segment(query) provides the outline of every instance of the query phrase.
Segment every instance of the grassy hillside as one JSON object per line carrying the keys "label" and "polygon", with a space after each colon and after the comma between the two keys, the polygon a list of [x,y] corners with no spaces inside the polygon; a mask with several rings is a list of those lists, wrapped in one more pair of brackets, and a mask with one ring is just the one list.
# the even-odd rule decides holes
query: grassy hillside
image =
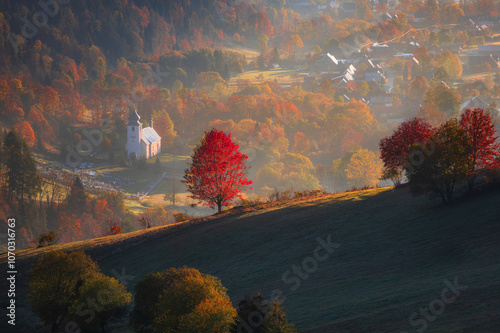
{"label": "grassy hillside", "polygon": [[[385,188],[331,195],[322,198],[292,202],[281,206],[228,213],[191,224],[182,224],[135,233],[135,240],[124,246],[125,235],[66,246],[85,246],[92,252],[97,242],[105,251],[98,256],[102,271],[111,275],[113,270],[126,273],[130,278],[129,289],[148,272],[186,265],[220,277],[235,304],[246,294],[261,291],[268,297],[273,289],[280,289],[285,295],[285,309],[299,329],[304,332],[410,332],[423,327],[421,314],[413,319],[422,321],[412,328],[408,318],[421,307],[426,308],[441,296],[446,280],[467,286],[451,304],[447,304],[439,316],[429,315],[427,332],[496,332],[500,316],[500,204],[500,190],[491,190],[459,201],[449,206],[442,206],[428,199],[411,197],[405,188],[395,190]],[[306,258],[313,257],[320,236],[326,241],[328,235],[340,245],[305,278],[300,279],[300,285],[292,292],[295,281],[282,281],[283,274],[294,265],[301,265]],[[38,250],[19,252],[20,262],[34,260],[38,254]],[[6,257],[0,256],[2,266]],[[112,241],[114,245],[102,245]]]}

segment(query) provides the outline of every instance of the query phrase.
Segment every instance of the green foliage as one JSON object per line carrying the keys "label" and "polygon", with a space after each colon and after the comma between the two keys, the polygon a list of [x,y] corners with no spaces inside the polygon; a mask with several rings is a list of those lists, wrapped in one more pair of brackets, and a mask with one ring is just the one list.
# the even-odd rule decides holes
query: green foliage
{"label": "green foliage", "polygon": [[66,199],[66,204],[69,210],[80,215],[87,211],[88,203],[88,196],[85,191],[83,184],[80,177],[76,176],[74,180],[69,194]]}
{"label": "green foliage", "polygon": [[467,138],[466,134],[459,125],[457,119],[451,119],[439,127],[436,133],[424,144],[415,145],[410,152],[406,169],[412,192],[415,196],[430,193],[440,196],[445,203],[452,201],[455,187],[467,178],[468,164],[467,145]]}
{"label": "green foliage", "polygon": [[[132,301],[132,295],[126,289],[117,279],[102,274],[98,274],[88,278],[78,290],[79,296],[77,300],[73,303],[71,310],[71,317],[79,326],[83,331],[94,331],[105,326],[108,319],[115,316],[122,316],[126,314],[126,310]],[[93,314],[89,316],[83,315],[88,313],[88,309],[92,308],[88,301],[91,300],[95,306]]]}
{"label": "green foliage", "polygon": [[234,333],[244,331],[251,327],[253,332],[258,333],[293,333],[297,332],[293,324],[289,323],[286,313],[284,313],[280,306],[279,302],[274,301],[266,302],[265,298],[259,293],[252,296],[247,296],[238,304],[238,311],[237,326],[235,330],[233,330]]}
{"label": "green foliage", "polygon": [[130,324],[136,331],[140,332],[145,331],[148,326],[152,325],[161,292],[167,285],[164,275],[164,273],[148,273],[145,277],[138,281],[134,288],[134,299],[135,305],[133,310],[130,315]]}
{"label": "green foliage", "polygon": [[24,203],[24,198],[33,198],[39,192],[41,185],[41,180],[36,168],[36,162],[31,153],[27,145],[18,135],[15,131],[12,130],[5,135],[3,142],[3,150],[2,159],[5,170],[6,181],[4,190],[6,191],[9,200],[13,200],[19,198],[22,206]]}
{"label": "green foliage", "polygon": [[29,284],[28,301],[32,309],[46,325],[50,325],[52,332],[57,331],[58,327],[69,320],[77,322],[79,326],[86,331],[91,331],[100,328],[104,328],[106,321],[111,317],[117,314],[123,314],[126,308],[131,302],[132,296],[118,280],[104,275],[100,273],[97,264],[82,251],[75,251],[68,254],[60,251],[53,251],[42,256],[32,268],[29,277]]}
{"label": "green foliage", "polygon": [[60,251],[53,251],[42,256],[32,268],[29,277],[29,291],[27,297],[32,309],[46,325],[52,326],[52,329],[56,328],[69,313],[72,306],[79,298],[78,288],[88,279],[98,274],[98,268],[95,262],[82,251],[77,251],[67,254]]}
{"label": "green foliage", "polygon": [[460,111],[460,107],[461,103],[459,98],[455,92],[451,89],[444,85],[440,84],[435,88],[427,91],[424,97],[424,102],[428,103],[432,103],[436,105],[439,109],[447,114],[452,117],[458,115]]}

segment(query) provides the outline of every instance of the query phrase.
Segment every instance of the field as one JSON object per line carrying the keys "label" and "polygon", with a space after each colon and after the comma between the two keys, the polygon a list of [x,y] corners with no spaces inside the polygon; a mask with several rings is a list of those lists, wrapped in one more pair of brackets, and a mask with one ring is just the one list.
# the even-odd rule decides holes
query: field
{"label": "field", "polygon": [[[498,241],[500,232],[500,189],[485,190],[473,196],[458,199],[454,204],[445,206],[426,198],[412,198],[404,187],[399,189],[385,188],[336,194],[314,199],[294,201],[280,205],[255,208],[237,208],[206,219],[170,226],[67,245],[59,245],[55,248],[83,247],[98,259],[103,273],[124,272],[130,277],[129,289],[147,273],[185,265],[219,277],[227,288],[234,305],[245,295],[261,291],[268,298],[274,290],[280,290],[285,298],[284,306],[291,319],[302,332],[412,332],[426,324],[429,332],[497,332],[500,319],[500,245]],[[442,308],[436,307],[448,282],[455,282],[467,289],[458,289],[456,299]],[[44,250],[18,251],[18,264],[25,267]],[[315,260],[315,250],[329,238],[336,244],[329,253],[321,249],[322,261]],[[428,319],[417,313],[412,326],[409,321],[410,315],[430,306],[439,310],[437,315],[428,314]],[[291,273],[293,265],[306,267],[310,272]],[[453,296],[452,292],[444,291],[445,298]],[[7,259],[1,255],[0,266]],[[29,316],[25,308],[20,313]]]}
{"label": "field", "polygon": [[[302,82],[304,78],[292,78],[291,75],[295,73],[295,74],[299,73],[297,71],[288,69],[272,69],[268,70],[254,70],[246,71],[231,78],[229,83],[233,85],[239,80],[248,80],[252,83],[257,83],[261,81],[276,80],[279,84],[284,85],[289,85],[294,82]],[[258,78],[261,76],[261,79]]]}
{"label": "field", "polygon": [[[148,160],[146,162],[148,166],[148,170],[141,170],[137,168],[123,167],[116,165],[110,166],[106,164],[97,163],[97,166],[87,170],[99,173],[115,173],[121,177],[133,179],[136,183],[134,185],[124,188],[125,191],[130,194],[134,194],[140,191],[159,176],[155,171],[155,165],[156,157]],[[165,153],[158,155],[160,161],[162,170],[165,170],[170,173],[175,172],[177,175],[182,176],[189,160],[189,156],[181,156]],[[105,159],[105,156],[98,156],[97,161],[100,158]]]}

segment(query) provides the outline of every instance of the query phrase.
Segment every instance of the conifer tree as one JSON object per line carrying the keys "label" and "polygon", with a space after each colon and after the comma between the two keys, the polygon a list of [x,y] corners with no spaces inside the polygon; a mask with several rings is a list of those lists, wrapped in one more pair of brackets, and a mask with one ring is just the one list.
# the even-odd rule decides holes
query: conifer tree
{"label": "conifer tree", "polygon": [[69,194],[66,200],[69,209],[73,212],[79,215],[83,214],[86,210],[88,201],[87,195],[85,191],[84,186],[80,178],[77,176],[74,180]]}
{"label": "conifer tree", "polygon": [[30,199],[36,195],[40,189],[41,185],[41,179],[37,172],[35,159],[32,156],[27,144],[21,139],[15,131],[11,131],[4,137],[3,148],[3,162],[5,167],[6,183],[6,188],[7,198],[11,201],[18,197],[22,206],[25,198]]}

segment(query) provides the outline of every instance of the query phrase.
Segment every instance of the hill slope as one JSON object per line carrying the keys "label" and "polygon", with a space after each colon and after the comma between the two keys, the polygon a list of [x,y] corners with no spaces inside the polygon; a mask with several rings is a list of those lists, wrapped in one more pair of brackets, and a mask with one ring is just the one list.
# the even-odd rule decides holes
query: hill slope
{"label": "hill slope", "polygon": [[[145,273],[186,265],[221,278],[235,304],[247,293],[262,291],[267,298],[274,289],[280,289],[286,297],[284,305],[291,319],[304,332],[411,332],[426,325],[431,332],[495,332],[500,321],[500,238],[500,190],[493,190],[445,207],[433,203],[423,198],[412,198],[405,188],[394,190],[388,188],[331,195],[323,198],[290,203],[281,207],[226,214],[194,225],[177,226],[167,233],[160,229],[151,232],[164,234],[99,260],[103,272],[111,275],[113,270],[127,273],[130,289]],[[326,259],[317,263],[317,269],[310,258],[305,261],[311,272],[299,279],[292,273],[282,276],[295,265],[300,266],[307,257],[314,257],[319,237],[326,241],[329,234],[333,242],[340,244]],[[468,287],[453,302],[440,309],[438,300],[447,281],[455,281]],[[429,304],[436,307],[437,317],[429,313],[427,321],[420,313],[414,319],[413,328],[409,321],[410,316],[421,308],[428,308]],[[25,260],[31,259],[36,251],[24,255]],[[454,295],[449,292],[444,296],[449,298]],[[326,251],[319,251],[324,258]]]}

